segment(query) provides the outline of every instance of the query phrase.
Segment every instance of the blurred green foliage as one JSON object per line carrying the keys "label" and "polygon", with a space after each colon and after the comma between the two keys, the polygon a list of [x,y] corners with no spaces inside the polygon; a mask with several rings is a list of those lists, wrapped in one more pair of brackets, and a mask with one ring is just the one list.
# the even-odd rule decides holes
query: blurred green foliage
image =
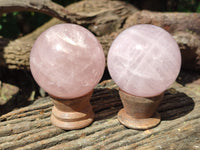
{"label": "blurred green foliage", "polygon": [[182,12],[196,12],[200,13],[200,1],[198,0],[178,0],[180,1],[176,1],[178,2],[177,7],[177,11]]}
{"label": "blurred green foliage", "polygon": [[[4,13],[0,18],[0,36],[2,36],[6,38],[14,39],[29,33],[46,22],[52,18],[44,14],[33,12],[14,12],[12,13],[7,13],[9,14]],[[177,1],[171,0],[160,0],[159,5],[162,5],[158,11],[169,11],[188,12],[199,12],[200,14],[200,0],[175,0]],[[63,6],[66,6],[70,4],[81,0],[52,0],[55,2]],[[126,1],[137,5],[138,3],[141,7],[141,9],[143,9],[141,4],[151,0],[137,0],[133,1],[129,0],[126,0]]]}
{"label": "blurred green foliage", "polygon": [[1,18],[0,19],[0,35],[4,37],[13,39],[24,35],[25,34],[30,32],[37,28],[37,27],[41,25],[50,19],[52,18],[48,16],[40,13],[30,12],[12,12],[14,13],[10,13],[6,14],[7,13],[2,14]]}

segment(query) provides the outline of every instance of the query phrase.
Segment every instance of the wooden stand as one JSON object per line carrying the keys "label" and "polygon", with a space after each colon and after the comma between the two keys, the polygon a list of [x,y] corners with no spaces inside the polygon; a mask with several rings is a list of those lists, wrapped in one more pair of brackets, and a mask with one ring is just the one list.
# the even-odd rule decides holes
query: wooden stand
{"label": "wooden stand", "polygon": [[73,99],[67,99],[63,100],[52,98],[54,105],[52,110],[51,119],[52,124],[60,128],[67,130],[80,129],[85,127],[92,123],[94,119],[94,115],[91,104],[90,103],[90,99],[92,95],[93,91],[92,91],[87,94],[81,97]]}
{"label": "wooden stand", "polygon": [[123,104],[124,108],[119,111],[118,116],[118,120],[124,125],[129,128],[138,129],[145,130],[143,129],[148,129],[154,127],[160,123],[160,117],[159,113],[156,112],[156,110],[160,103],[163,98],[164,93],[161,94],[157,96],[149,98],[137,97],[129,94],[121,90],[119,90],[119,94]]}

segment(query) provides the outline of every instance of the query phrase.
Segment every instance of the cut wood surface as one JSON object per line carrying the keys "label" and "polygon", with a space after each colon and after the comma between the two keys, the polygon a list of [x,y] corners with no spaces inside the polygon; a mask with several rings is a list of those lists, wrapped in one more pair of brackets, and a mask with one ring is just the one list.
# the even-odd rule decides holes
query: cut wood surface
{"label": "cut wood surface", "polygon": [[164,99],[159,107],[158,111],[160,112],[162,119],[161,123],[157,127],[143,131],[137,130],[129,129],[120,124],[117,118],[117,113],[122,107],[122,105],[118,93],[118,89],[112,80],[106,80],[98,85],[95,89],[91,101],[95,114],[95,121],[89,126],[83,129],[70,131],[66,131],[53,126],[50,121],[51,110],[53,105],[49,97],[36,100],[32,105],[18,109],[3,115],[0,118],[0,149],[19,149],[23,150],[34,149],[71,149],[69,150],[78,149],[84,149],[88,150],[99,149],[135,149],[140,150],[149,149],[153,150],[164,149],[177,149],[175,150],[190,149],[196,150],[200,149],[200,103],[199,84],[192,84],[193,89],[190,85],[184,86],[175,82],[165,93]]}

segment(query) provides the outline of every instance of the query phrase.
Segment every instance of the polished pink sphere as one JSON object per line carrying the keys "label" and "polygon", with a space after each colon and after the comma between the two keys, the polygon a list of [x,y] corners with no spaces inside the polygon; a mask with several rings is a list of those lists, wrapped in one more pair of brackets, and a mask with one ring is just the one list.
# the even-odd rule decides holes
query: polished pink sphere
{"label": "polished pink sphere", "polygon": [[84,28],[78,25],[72,24],[59,24],[49,28],[45,31],[39,36],[35,42],[31,51],[30,58],[30,68],[33,76],[37,83],[48,93],[52,96],[57,98],[64,99],[68,99],[80,97],[88,93],[97,85],[103,74],[105,66],[105,58],[104,53],[102,47],[99,42],[91,32]]}
{"label": "polished pink sphere", "polygon": [[161,28],[153,25],[145,24],[136,25],[129,28],[122,32],[118,36],[114,41],[111,46],[108,55],[108,68],[111,76],[118,86],[124,91],[132,95],[143,97],[150,97],[155,96],[161,93],[165,90],[174,82],[178,75],[180,70],[181,64],[181,56],[179,48],[176,42],[168,32]]}

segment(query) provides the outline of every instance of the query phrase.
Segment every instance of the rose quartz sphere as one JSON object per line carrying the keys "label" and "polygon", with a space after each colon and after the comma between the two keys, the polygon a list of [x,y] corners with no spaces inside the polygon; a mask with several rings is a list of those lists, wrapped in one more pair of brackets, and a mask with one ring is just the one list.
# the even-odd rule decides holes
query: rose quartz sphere
{"label": "rose quartz sphere", "polygon": [[88,93],[97,85],[103,74],[105,66],[105,58],[104,53],[102,47],[99,42],[91,32],[84,28],[78,25],[72,24],[59,24],[49,28],[45,31],[38,37],[33,46],[30,56],[30,68],[33,76],[37,83],[48,93],[52,96],[57,98],[64,99],[68,99],[80,97]]}
{"label": "rose quartz sphere", "polygon": [[174,82],[178,75],[180,70],[181,64],[181,56],[179,48],[176,42],[168,32],[161,28],[153,25],[143,24],[139,25],[136,25],[129,28],[122,32],[118,36],[114,41],[111,46],[108,55],[108,68],[111,76],[118,86],[124,91],[130,94],[135,96],[146,97],[152,97],[162,93],[165,90]]}

